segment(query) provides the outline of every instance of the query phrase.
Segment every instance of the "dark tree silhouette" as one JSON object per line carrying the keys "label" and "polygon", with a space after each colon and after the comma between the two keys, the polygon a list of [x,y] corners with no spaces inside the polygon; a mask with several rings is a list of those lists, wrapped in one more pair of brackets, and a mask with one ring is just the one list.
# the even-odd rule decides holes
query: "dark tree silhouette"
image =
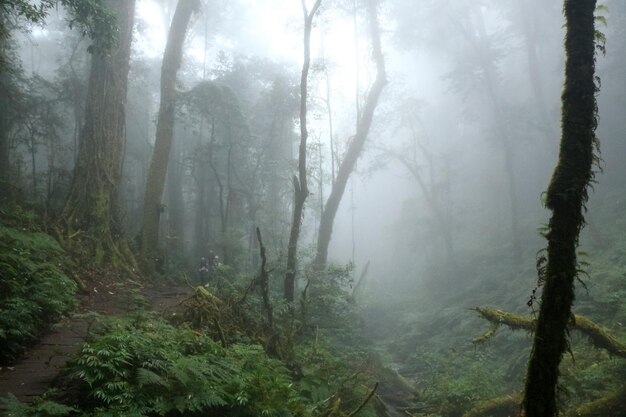
{"label": "dark tree silhouette", "polygon": [[565,83],[562,95],[562,133],[559,160],[547,191],[547,206],[552,212],[547,235],[547,263],[545,267],[543,294],[528,369],[523,405],[526,417],[552,417],[558,415],[556,393],[561,357],[568,347],[567,328],[572,319],[571,307],[574,300],[574,279],[577,273],[577,261],[576,250],[580,231],[584,225],[583,209],[588,196],[587,188],[593,176],[593,169],[597,105],[595,99],[596,87],[594,77],[595,61],[594,38],[595,34],[594,21],[595,0],[565,0],[564,7],[566,22],[565,48],[566,52]]}
{"label": "dark tree silhouette", "polygon": [[297,246],[301,227],[304,208],[304,204],[309,193],[307,181],[306,154],[308,134],[307,125],[307,100],[308,76],[310,65],[310,41],[313,19],[321,4],[321,0],[316,0],[310,11],[307,9],[305,0],[301,0],[305,23],[303,44],[304,46],[304,59],[301,73],[300,94],[300,131],[301,133],[299,149],[298,176],[293,176],[294,194],[294,202],[293,215],[288,247],[286,271],[284,283],[284,297],[290,303],[294,302],[297,256]]}

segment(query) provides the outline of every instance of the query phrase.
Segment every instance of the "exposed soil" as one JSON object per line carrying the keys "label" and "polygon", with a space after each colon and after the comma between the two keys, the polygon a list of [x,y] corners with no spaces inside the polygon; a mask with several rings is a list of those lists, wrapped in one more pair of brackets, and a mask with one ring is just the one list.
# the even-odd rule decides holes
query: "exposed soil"
{"label": "exposed soil", "polygon": [[[6,397],[10,392],[20,400],[28,402],[35,397],[44,393],[71,357],[75,355],[88,334],[92,319],[80,315],[66,318],[56,325],[31,348],[13,365],[0,368],[0,397]],[[150,308],[162,314],[171,314],[175,308],[192,290],[187,286],[135,286],[101,282],[84,290],[80,298],[78,313],[96,312],[103,315],[117,315],[126,313],[138,307],[137,301],[142,295]]]}

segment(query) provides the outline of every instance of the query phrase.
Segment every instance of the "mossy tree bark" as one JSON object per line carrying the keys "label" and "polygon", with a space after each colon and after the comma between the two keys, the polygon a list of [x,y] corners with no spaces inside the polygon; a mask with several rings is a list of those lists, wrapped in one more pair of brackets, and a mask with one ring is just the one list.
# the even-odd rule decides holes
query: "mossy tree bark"
{"label": "mossy tree bark", "polygon": [[562,135],[558,162],[547,192],[547,207],[553,212],[549,223],[546,272],[540,309],[528,369],[523,404],[526,417],[552,417],[558,415],[556,392],[559,365],[563,354],[568,348],[567,327],[572,318],[571,307],[574,300],[574,282],[577,272],[576,248],[580,231],[584,224],[583,211],[587,196],[587,187],[593,175],[592,167],[594,156],[595,128],[597,123],[595,93],[594,66],[594,12],[597,0],[565,0],[564,9],[566,20],[565,48],[566,52],[565,83],[562,95]]}
{"label": "mossy tree bark", "polygon": [[377,2],[373,0],[367,0],[367,7],[369,22],[369,28],[372,45],[372,54],[377,70],[377,76],[368,94],[364,107],[359,113],[356,133],[350,143],[344,159],[339,166],[333,186],[325,205],[321,216],[318,236],[316,257],[314,261],[315,268],[320,270],[324,268],[327,262],[329,244],[331,239],[334,220],[349,178],[364,147],[372,122],[375,110],[384,87],[387,83],[384,58],[382,52],[377,11]]}
{"label": "mossy tree bark", "polygon": [[284,297],[288,303],[293,303],[295,294],[295,286],[297,262],[297,246],[301,227],[305,201],[309,193],[307,181],[307,170],[306,166],[307,152],[306,153],[308,136],[307,123],[308,76],[310,65],[310,41],[313,19],[321,4],[321,0],[316,0],[310,11],[306,7],[306,1],[302,0],[302,8],[305,22],[303,43],[304,49],[304,59],[301,73],[300,94],[300,138],[298,168],[298,175],[293,177],[294,193],[294,204],[292,222],[288,245],[286,272],[284,283]]}
{"label": "mossy tree bark", "polygon": [[[64,242],[72,249],[81,248],[83,255],[94,258],[96,264],[108,263],[116,267],[134,266],[134,259],[120,237],[117,215],[117,197],[121,174],[121,169],[125,144],[125,111],[130,51],[135,5],[135,0],[123,1],[109,0],[105,3],[117,17],[119,28],[117,45],[109,54],[104,55],[96,53],[92,56],[85,114],[85,122],[81,132],[80,144],[71,189],[61,214],[61,222],[64,226],[68,237]],[[69,238],[77,235],[77,244]]]}
{"label": "mossy tree bark", "polygon": [[159,221],[162,210],[161,200],[164,188],[169,156],[172,142],[175,116],[176,96],[175,84],[177,75],[182,59],[183,45],[191,16],[199,8],[199,0],[179,0],[172,21],[164,54],[161,71],[161,92],[160,105],[157,122],[155,147],[149,168],[144,198],[143,219],[141,234],[141,252],[143,259],[147,261],[156,257],[157,253],[159,234]]}

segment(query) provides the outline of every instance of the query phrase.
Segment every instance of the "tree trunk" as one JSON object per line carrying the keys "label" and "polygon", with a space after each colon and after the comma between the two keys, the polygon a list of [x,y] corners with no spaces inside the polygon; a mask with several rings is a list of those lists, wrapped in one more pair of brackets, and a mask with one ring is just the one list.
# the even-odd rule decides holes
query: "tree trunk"
{"label": "tree trunk", "polygon": [[377,77],[369,92],[364,108],[361,109],[357,125],[357,131],[350,144],[345,157],[339,166],[336,179],[321,216],[317,244],[317,252],[314,264],[316,269],[323,269],[326,265],[328,254],[328,247],[330,242],[335,217],[349,178],[362,151],[372,123],[373,116],[383,89],[387,82],[386,77],[384,58],[382,52],[379,31],[379,27],[375,0],[369,0],[367,3],[373,54],[377,69]]}
{"label": "tree trunk", "polygon": [[420,172],[419,164],[416,159],[409,160],[404,155],[388,151],[389,155],[400,161],[416,180],[423,195],[427,207],[435,221],[435,226],[443,241],[446,259],[447,264],[450,266],[454,274],[458,275],[460,271],[454,255],[454,243],[450,219],[446,214],[437,199],[434,189],[432,170],[433,163],[432,158],[427,156],[431,170],[431,185],[427,185]]}
{"label": "tree trunk", "polygon": [[597,124],[594,75],[594,13],[596,0],[565,0],[564,10],[566,21],[566,31],[565,46],[566,52],[565,83],[562,95],[562,133],[559,160],[547,191],[547,207],[553,212],[549,224],[546,271],[541,304],[528,368],[523,405],[527,417],[552,417],[558,415],[556,392],[559,365],[563,354],[568,348],[567,327],[572,319],[571,308],[574,298],[574,279],[577,273],[576,250],[580,231],[584,224],[583,210],[587,197],[587,188],[593,176],[592,166],[594,158],[595,128]]}
{"label": "tree trunk", "polygon": [[528,70],[529,79],[537,108],[546,136],[546,141],[551,153],[554,150],[553,144],[556,140],[557,134],[550,119],[550,117],[544,94],[544,89],[540,73],[540,62],[537,53],[537,42],[536,29],[532,26],[536,20],[534,13],[536,9],[526,1],[520,3],[521,9],[523,29],[523,34],[525,41],[525,45],[528,64]]}
{"label": "tree trunk", "polygon": [[10,178],[10,171],[9,143],[8,131],[0,120],[0,201],[10,200],[9,196],[11,195]]}
{"label": "tree trunk", "polygon": [[305,200],[308,196],[309,192],[307,184],[306,156],[306,151],[308,135],[307,124],[307,100],[308,76],[310,64],[310,41],[313,19],[321,4],[321,0],[316,0],[310,12],[307,10],[305,0],[302,0],[302,5],[305,23],[303,44],[304,46],[304,58],[301,76],[300,91],[301,95],[300,100],[300,130],[301,136],[300,140],[298,169],[299,175],[293,177],[294,193],[294,205],[292,222],[288,245],[286,272],[284,283],[284,298],[290,303],[294,302],[297,255],[297,247],[302,221]]}
{"label": "tree trunk", "polygon": [[515,262],[520,262],[522,258],[522,247],[519,235],[519,217],[517,209],[518,200],[517,193],[517,178],[515,174],[514,163],[514,145],[512,142],[502,109],[504,104],[499,91],[497,80],[497,71],[493,59],[484,53],[485,48],[481,47],[480,42],[490,42],[486,32],[481,9],[477,6],[476,11],[477,28],[478,35],[474,34],[473,30],[466,31],[465,35],[479,58],[481,67],[484,73],[484,84],[491,107],[496,127],[497,138],[502,149],[504,158],[505,172],[508,184],[507,190],[509,195],[511,220],[511,242],[513,246],[513,253]]}
{"label": "tree trunk", "polygon": [[96,265],[106,261],[115,266],[128,266],[128,262],[134,263],[132,256],[120,241],[117,208],[117,196],[125,144],[125,111],[130,51],[135,5],[135,0],[124,1],[108,0],[107,5],[116,14],[119,30],[117,47],[108,55],[104,56],[99,54],[92,55],[84,123],[72,185],[61,216],[68,237],[80,232],[86,237],[77,244],[66,242],[70,247],[80,248],[84,255],[94,258]]}
{"label": "tree trunk", "polygon": [[183,165],[181,158],[183,152],[182,145],[182,141],[175,142],[168,163],[170,168],[167,173],[167,197],[169,209],[167,233],[168,233],[168,251],[172,252],[177,256],[182,256],[184,251],[184,217],[183,192]]}
{"label": "tree trunk", "polygon": [[192,13],[199,7],[199,0],[179,0],[171,25],[164,54],[161,71],[161,98],[157,124],[155,145],[149,169],[144,198],[143,221],[141,236],[141,253],[145,261],[157,256],[159,228],[159,220],[162,209],[161,200],[163,192],[173,134],[175,114],[176,96],[175,86],[177,74],[182,60],[183,45]]}

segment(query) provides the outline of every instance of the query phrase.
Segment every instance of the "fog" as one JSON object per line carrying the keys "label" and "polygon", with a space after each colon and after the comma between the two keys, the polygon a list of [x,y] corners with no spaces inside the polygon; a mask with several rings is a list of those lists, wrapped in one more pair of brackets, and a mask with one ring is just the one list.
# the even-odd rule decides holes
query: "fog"
{"label": "fog", "polygon": [[[441,279],[437,271],[458,284],[473,282],[472,264],[487,252],[503,258],[520,257],[519,270],[531,271],[541,240],[535,230],[548,218],[542,207],[541,194],[546,188],[558,153],[560,102],[563,68],[563,18],[558,4],[450,1],[414,3],[388,0],[380,8],[382,43],[388,81],[375,113],[372,129],[340,206],[332,236],[330,260],[340,263],[354,262],[357,270],[371,261],[370,279],[391,288]],[[309,106],[311,139],[309,161],[310,170],[323,170],[323,181],[313,186],[304,217],[303,247],[314,243],[321,199],[330,192],[331,157],[327,101],[330,105],[337,164],[354,132],[357,114],[375,74],[363,8],[354,2],[324,2],[314,23]],[[302,59],[302,7],[297,1],[251,1],[207,2],[195,17],[184,45],[183,66],[178,87],[183,92],[203,79],[215,79],[238,62],[249,62],[247,71],[255,71],[255,59],[285,75],[295,87]],[[139,0],[137,4],[129,91],[148,100],[129,96],[128,149],[142,145],[146,153],[153,142],[158,105],[158,68],[176,2]],[[69,54],[81,54],[90,41],[66,30],[62,8],[48,17],[49,24],[17,34],[19,49],[25,73],[53,80]],[[621,44],[617,38],[607,42],[607,57],[599,56],[598,67],[603,84],[600,134],[605,162],[618,160],[612,146],[619,146],[614,134],[621,119],[603,108],[611,106],[611,92],[620,85],[618,73],[611,69]],[[450,276],[438,228],[424,193],[430,193],[437,210],[444,214],[454,242],[453,250],[463,276]],[[608,162],[600,183],[600,192],[618,170]],[[608,22],[622,19],[619,1],[607,11]],[[417,170],[412,174],[397,156],[407,157]],[[185,252],[195,254],[191,235],[185,238]],[[292,153],[296,145],[298,122],[294,116]],[[511,226],[512,203],[516,206],[517,226]],[[183,141],[185,126],[177,128],[176,140]],[[136,172],[125,183],[139,186]],[[616,24],[608,25],[606,32],[618,31]],[[245,97],[235,88],[241,102],[254,99]],[[84,67],[88,58],[73,58]],[[76,45],[68,52],[66,38]],[[512,180],[516,195],[510,194]],[[420,179],[428,189],[420,188]]]}
{"label": "fog", "polygon": [[[535,229],[547,221],[540,194],[546,189],[558,153],[560,102],[563,68],[563,19],[559,5],[510,1],[477,3],[458,1],[412,3],[388,0],[380,8],[382,46],[389,81],[378,104],[366,146],[340,205],[332,237],[330,259],[339,263],[355,262],[356,270],[371,261],[370,279],[391,288],[441,279],[436,271],[459,283],[473,282],[472,264],[486,252],[505,258],[520,257],[518,268],[527,272],[534,266],[534,254],[542,245]],[[309,92],[311,147],[322,147],[309,155],[309,167],[324,170],[321,190],[318,181],[312,189],[304,219],[303,247],[314,242],[321,200],[330,190],[331,153],[327,101],[330,105],[337,164],[355,130],[357,107],[362,106],[376,70],[372,62],[364,10],[354,2],[323,2],[311,38],[313,62]],[[295,85],[302,59],[302,7],[298,2],[270,1],[208,2],[195,17],[184,45],[183,66],[178,87],[182,92],[203,79],[214,79],[235,63],[259,60],[283,73]],[[137,4],[129,91],[144,96],[149,102],[129,96],[128,148],[153,144],[158,101],[158,68],[176,2],[140,0]],[[26,73],[53,80],[69,54],[66,39],[72,39],[80,54],[89,41],[65,30],[63,9],[49,15],[47,26],[19,33],[19,50]],[[462,276],[452,276],[442,252],[441,232],[418,180],[396,156],[408,157],[432,196],[436,209],[445,214]],[[607,57],[599,56],[598,69],[606,91],[600,95],[600,106],[614,98],[608,97],[619,77],[610,67],[621,44],[617,38],[607,43]],[[618,142],[610,133],[619,122],[601,114],[600,136],[604,155],[613,159]],[[620,2],[607,11],[608,21],[620,21]],[[599,185],[609,182],[615,168],[608,163]],[[191,235],[185,238],[186,253],[195,253]],[[515,207],[517,226],[511,226],[512,203]],[[294,116],[294,150],[298,123]],[[617,31],[616,25],[608,25],[606,32]],[[138,181],[137,177],[124,179],[127,184]],[[512,180],[516,196],[510,193]]]}
{"label": "fog", "polygon": [[[485,325],[468,310],[485,304],[527,315],[533,311],[526,303],[537,288],[537,259],[547,242],[541,234],[551,215],[544,205],[546,191],[558,161],[565,62],[565,20],[560,2],[529,0],[378,0],[379,33],[374,34],[366,2],[355,0],[324,0],[312,19],[310,71],[308,75],[306,167],[308,188],[297,246],[296,294],[305,293],[319,252],[320,221],[351,144],[359,134],[366,138],[339,204],[328,250],[328,263],[349,267],[350,278],[343,289],[359,288],[357,302],[370,336],[415,383],[424,369],[407,363],[422,349],[472,351],[469,343]],[[237,273],[255,274],[260,264],[255,230],[258,226],[267,247],[272,289],[280,294],[288,268],[288,247],[294,207],[294,180],[302,182],[298,154],[301,137],[300,89],[305,30],[303,7],[310,12],[314,0],[205,0],[193,14],[182,45],[182,66],[175,75],[175,104],[172,143],[159,209],[155,258],[158,273],[195,282],[200,258],[214,254]],[[92,39],[67,27],[68,13],[59,6],[41,24],[13,26],[11,49],[34,108],[27,121],[5,124],[9,133],[9,177],[26,203],[52,220],[61,214],[73,184],[87,103]],[[156,140],[162,90],[161,65],[177,0],[136,0],[126,101],[122,171],[116,195],[115,223],[134,253],[142,253],[141,233],[146,231],[144,199]],[[626,4],[623,0],[607,0],[597,12],[597,28],[607,40],[596,56],[600,152],[579,251],[592,258],[608,254],[623,225],[626,107],[624,75]],[[370,127],[362,125],[380,69],[372,39],[379,34],[387,82],[374,105]],[[591,277],[580,298],[608,304],[608,283]],[[510,335],[497,340],[488,352],[500,356],[521,339]],[[411,352],[400,358],[384,345],[392,339]],[[506,369],[521,390],[520,360]],[[437,318],[448,339],[433,330]],[[514,351],[527,353],[528,348],[515,346]],[[591,274],[603,268],[592,263]]]}

